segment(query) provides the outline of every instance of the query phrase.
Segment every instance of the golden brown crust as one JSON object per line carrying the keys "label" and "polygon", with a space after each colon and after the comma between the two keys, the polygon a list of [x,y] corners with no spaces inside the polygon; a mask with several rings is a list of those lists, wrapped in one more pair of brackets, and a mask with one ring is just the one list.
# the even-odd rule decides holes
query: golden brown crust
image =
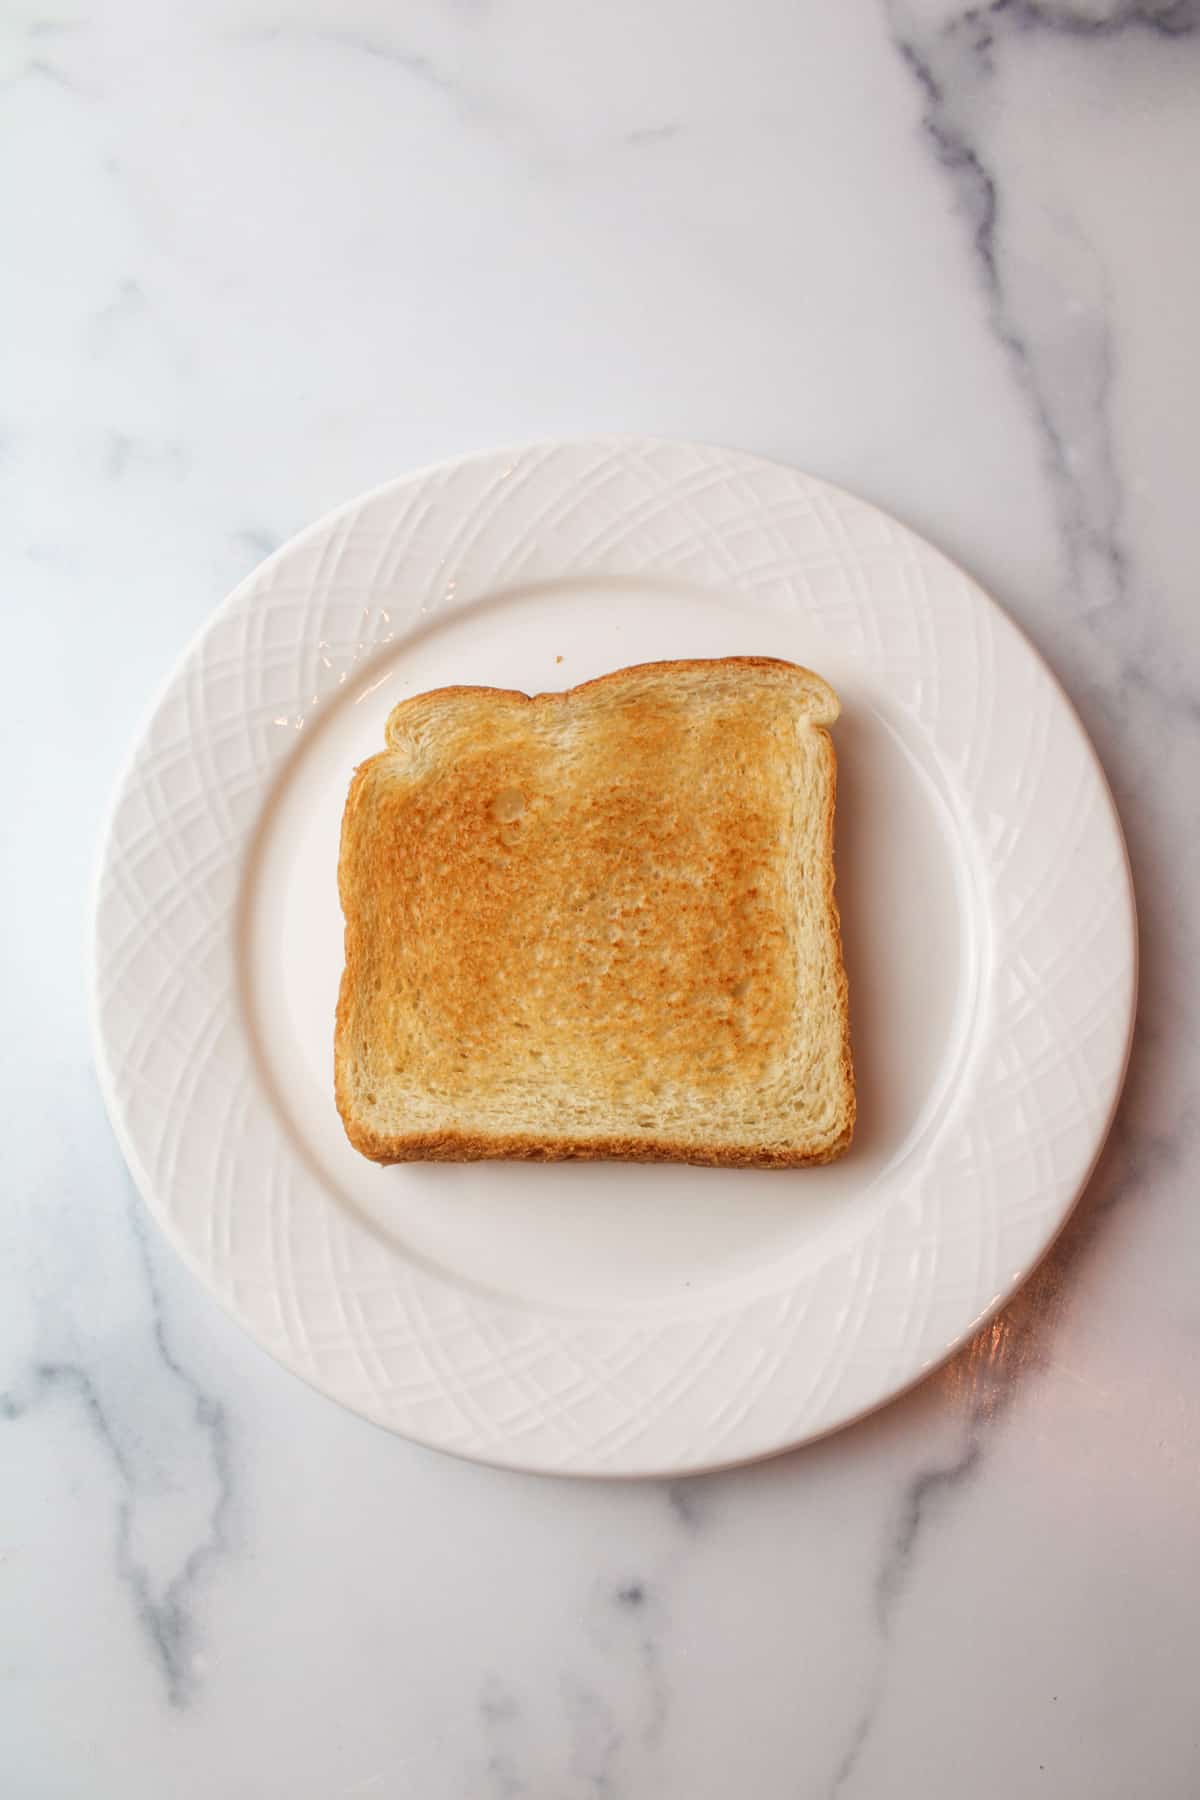
{"label": "golden brown crust", "polygon": [[840,1024],[840,1061],[845,1094],[846,1121],[843,1134],[825,1160],[834,1160],[848,1149],[852,1140],[857,1114],[857,1094],[854,1076],[850,1027],[848,982],[845,967],[840,914],[836,897],[836,868],[834,852],[834,840],[837,788],[837,760],[831,737],[826,729],[818,728],[829,749],[829,775],[823,825],[825,848],[823,863],[825,878],[825,899],[835,958],[835,1003]]}
{"label": "golden brown crust", "polygon": [[[791,680],[799,676],[811,682],[824,707],[812,713],[817,726],[835,722],[841,709],[836,694],[822,678],[806,668],[779,658],[745,655],[720,658],[663,660],[631,665],[575,685],[570,689],[542,691],[531,695],[522,691],[478,685],[453,684],[409,697],[391,707],[386,728],[389,745],[395,746],[400,740],[397,720],[402,724],[413,711],[427,711],[431,702],[443,703],[465,698],[515,704],[518,709],[567,702],[588,694],[627,682],[629,677],[670,676],[708,673],[718,668],[784,671]],[[359,767],[369,767],[374,757]]]}
{"label": "golden brown crust", "polygon": [[514,1135],[477,1135],[434,1132],[380,1137],[355,1121],[346,1123],[347,1136],[354,1147],[371,1160],[386,1165],[412,1161],[448,1161],[513,1160],[537,1162],[592,1160],[639,1162],[681,1162],[696,1166],[780,1169],[820,1166],[838,1159],[850,1145],[853,1129],[852,1119],[838,1139],[821,1150],[809,1153],[742,1146],[721,1146],[706,1150],[686,1141],[598,1138],[540,1140]]}
{"label": "golden brown crust", "polygon": [[[346,921],[346,962],[337,1007],[335,1092],[349,1140],[371,1160],[674,1160],[714,1166],[797,1167],[830,1161],[848,1147],[855,1117],[847,996],[831,857],[837,764],[824,722],[837,718],[837,699],[819,677],[775,658],[748,657],[638,665],[555,695],[457,686],[415,696],[391,710],[387,749],[360,766],[351,783],[343,823],[339,884]],[[775,758],[786,708],[767,704],[777,676],[795,712],[797,688],[804,692],[807,742],[824,766],[817,864],[829,962],[825,1006],[832,1010],[840,1093],[836,1132],[787,1143],[759,1128],[710,1142],[702,1131],[515,1128],[495,1111],[468,1128],[446,1122],[372,1125],[362,1113],[376,1098],[364,1070],[371,1059],[385,1082],[412,1069],[454,1109],[512,1083],[513,1047],[548,1042],[558,1073],[624,1093],[630,1067],[720,1101],[732,1079],[751,1095],[755,1079],[767,1081],[796,995],[787,953],[785,867],[769,850],[785,833],[786,782],[761,772]],[[722,709],[697,723],[691,692],[724,683]],[[552,1010],[538,998],[548,924],[553,927]],[[698,821],[681,801],[689,780],[706,784]],[[593,878],[605,888],[600,914],[589,914]],[[447,722],[462,713],[470,725],[446,739]],[[574,756],[571,774],[555,784],[559,760]],[[685,764],[682,789],[669,786],[678,760]],[[505,795],[519,810],[505,818]]]}

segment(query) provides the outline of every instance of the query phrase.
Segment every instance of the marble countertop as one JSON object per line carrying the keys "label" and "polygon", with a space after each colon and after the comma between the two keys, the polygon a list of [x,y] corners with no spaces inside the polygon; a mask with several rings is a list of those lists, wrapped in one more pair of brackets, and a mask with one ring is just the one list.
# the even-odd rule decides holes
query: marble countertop
{"label": "marble countertop", "polygon": [[[0,435],[7,681],[4,717],[5,1195],[0,1240],[0,1791],[36,1799],[685,1800],[1014,1796],[1181,1800],[1200,1791],[1194,1668],[1200,1547],[1200,1128],[1198,1108],[1200,634],[1194,522],[1200,380],[1200,9],[1193,0],[860,0],[681,0],[560,7],[543,0],[217,0],[203,8],[84,2],[49,14],[19,3],[3,21],[4,316]],[[1055,666],[1095,739],[1118,797],[1134,862],[1144,936],[1140,1029],[1120,1121],[1079,1212],[1032,1284],[955,1362],[905,1400],[829,1441],[750,1470],[670,1485],[565,1484],[472,1468],[389,1437],[307,1390],[246,1341],[174,1260],[132,1193],[91,1073],[80,950],[90,867],[115,773],[155,688],[221,596],[269,549],[329,506],[413,465],[499,441],[615,430],[689,436],[774,454],[853,488],[927,533],[992,588]]]}

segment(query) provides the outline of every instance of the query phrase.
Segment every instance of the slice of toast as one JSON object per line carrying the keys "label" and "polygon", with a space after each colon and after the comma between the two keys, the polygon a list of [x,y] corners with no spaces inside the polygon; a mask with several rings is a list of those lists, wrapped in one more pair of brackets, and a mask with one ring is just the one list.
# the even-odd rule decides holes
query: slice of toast
{"label": "slice of toast", "polygon": [[356,770],[345,806],[339,868],[346,951],[336,1022],[336,1099],[351,1143],[374,1161],[607,1158],[782,1167],[830,1161],[848,1147],[856,1112],[832,852],[836,764],[827,730],[839,711],[836,695],[816,674],[780,660],[742,657],[639,665],[557,694],[453,686],[400,702],[387,719],[387,749]]}

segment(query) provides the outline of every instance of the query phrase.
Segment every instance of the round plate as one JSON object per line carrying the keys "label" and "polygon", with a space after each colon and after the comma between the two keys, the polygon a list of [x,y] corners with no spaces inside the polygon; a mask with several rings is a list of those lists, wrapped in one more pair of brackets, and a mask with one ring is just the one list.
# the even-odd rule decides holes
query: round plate
{"label": "round plate", "polygon": [[[945,557],[871,506],[797,471],[721,449],[622,439],[546,445],[475,457],[397,481],[326,518],[272,556],[223,606],[170,680],[123,777],[103,855],[95,921],[95,1018],[99,1065],[110,1112],[138,1186],[173,1243],[220,1300],[283,1363],[350,1408],[424,1443],[512,1467],[568,1473],[639,1475],[697,1470],[759,1457],[826,1432],[880,1404],[944,1358],[1016,1288],[1062,1226],[1098,1152],[1121,1085],[1135,1000],[1135,929],[1129,871],[1110,795],[1081,725],[1040,659],[997,607]],[[855,1146],[838,1164],[787,1173],[600,1164],[374,1166],[349,1149],[333,1105],[332,1026],[342,947],[335,874],[341,808],[353,766],[382,746],[385,718],[396,699],[440,684],[561,688],[631,662],[738,653],[789,657],[827,676],[841,695],[837,856],[859,1100]]]}

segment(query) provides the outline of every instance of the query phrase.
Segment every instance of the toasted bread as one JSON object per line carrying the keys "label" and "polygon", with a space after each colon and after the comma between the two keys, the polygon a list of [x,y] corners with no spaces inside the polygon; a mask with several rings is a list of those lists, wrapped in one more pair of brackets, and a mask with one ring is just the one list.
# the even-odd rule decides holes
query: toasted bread
{"label": "toasted bread", "polygon": [[828,731],[840,708],[829,685],[801,667],[764,657],[643,664],[556,694],[455,686],[401,701],[387,719],[387,748],[355,771],[344,812],[339,868],[346,946],[334,1045],[336,1099],[351,1143],[374,1161],[613,1158],[781,1168],[830,1161],[850,1144],[855,1104],[832,850],[836,765]]}

